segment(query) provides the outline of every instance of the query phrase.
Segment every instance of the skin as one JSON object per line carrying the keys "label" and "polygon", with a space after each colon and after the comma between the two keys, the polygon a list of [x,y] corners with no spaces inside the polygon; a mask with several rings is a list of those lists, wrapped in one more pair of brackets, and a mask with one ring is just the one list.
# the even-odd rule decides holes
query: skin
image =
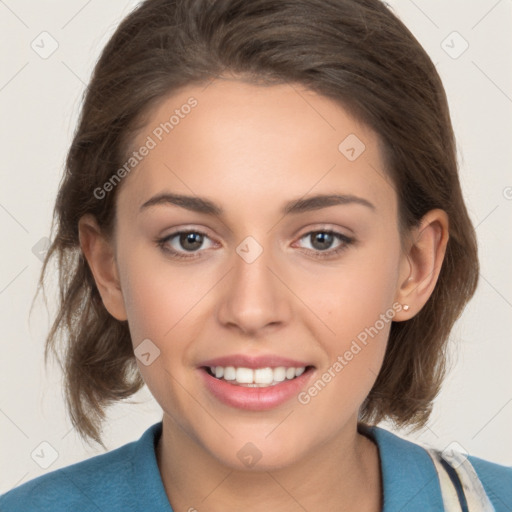
{"label": "skin", "polygon": [[[148,367],[137,360],[143,378],[163,410],[163,433],[156,451],[163,482],[173,510],[235,511],[250,504],[253,511],[380,511],[382,486],[377,445],[357,431],[357,412],[376,379],[385,353],[390,321],[306,406],[293,399],[276,408],[260,412],[240,410],[220,403],[204,388],[196,367],[204,360],[230,354],[274,354],[310,362],[315,368],[312,383],[349,349],[353,339],[395,304],[408,304],[410,309],[397,312],[393,321],[406,321],[423,307],[435,287],[448,239],[448,218],[443,210],[431,210],[400,245],[397,196],[384,170],[377,135],[333,101],[296,85],[264,87],[225,77],[207,86],[188,87],[162,100],[138,135],[134,147],[141,146],[154,129],[193,95],[199,104],[164,138],[123,181],[118,190],[115,239],[108,239],[90,214],[80,220],[80,242],[107,310],[118,320],[128,320],[134,348],[148,337],[161,353]],[[162,191],[208,198],[225,210],[220,217],[194,212],[172,204],[160,204],[140,211],[141,204]],[[297,214],[281,214],[283,203],[317,194],[352,194],[373,203],[374,209],[355,203],[329,206]],[[168,240],[165,247],[196,256],[187,260],[174,259],[154,241],[181,229],[207,233],[202,245],[188,253],[177,237]],[[326,246],[317,245],[311,233],[329,229],[355,239],[338,254],[323,258],[313,256],[345,245],[336,237]],[[350,162],[337,147],[350,134],[355,134],[367,147],[358,158]],[[238,255],[235,248],[251,235],[264,251],[250,264]],[[246,467],[236,454],[248,441],[254,444],[263,456],[252,468]]]}

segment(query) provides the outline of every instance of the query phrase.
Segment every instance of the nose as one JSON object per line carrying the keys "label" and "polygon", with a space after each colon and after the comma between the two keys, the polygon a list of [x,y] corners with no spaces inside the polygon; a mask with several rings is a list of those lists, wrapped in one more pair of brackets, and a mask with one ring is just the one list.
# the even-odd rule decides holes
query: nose
{"label": "nose", "polygon": [[217,319],[225,327],[237,329],[247,335],[256,337],[268,334],[269,330],[276,329],[286,324],[290,321],[292,309],[291,304],[291,294],[283,283],[284,279],[272,257],[272,250],[264,248],[254,261],[250,252],[255,250],[253,245],[248,252],[244,254],[243,248],[233,256],[233,267],[224,281],[217,309]]}

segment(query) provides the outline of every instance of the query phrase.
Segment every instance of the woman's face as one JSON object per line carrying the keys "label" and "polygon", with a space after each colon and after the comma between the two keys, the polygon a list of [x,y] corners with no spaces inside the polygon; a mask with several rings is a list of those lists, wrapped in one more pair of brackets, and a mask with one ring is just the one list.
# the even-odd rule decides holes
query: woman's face
{"label": "woman's face", "polygon": [[[307,455],[324,443],[355,429],[358,410],[375,382],[382,363],[392,319],[400,320],[399,288],[409,269],[399,239],[396,194],[385,173],[376,134],[357,122],[332,100],[292,85],[261,87],[234,80],[216,80],[207,87],[189,87],[162,102],[135,141],[140,161],[121,184],[117,200],[116,259],[126,315],[143,379],[164,411],[165,421],[181,429],[206,453],[232,467],[241,467],[248,458],[259,459],[258,468],[284,466]],[[222,380],[208,373],[211,365]],[[246,386],[255,379],[263,386]]]}

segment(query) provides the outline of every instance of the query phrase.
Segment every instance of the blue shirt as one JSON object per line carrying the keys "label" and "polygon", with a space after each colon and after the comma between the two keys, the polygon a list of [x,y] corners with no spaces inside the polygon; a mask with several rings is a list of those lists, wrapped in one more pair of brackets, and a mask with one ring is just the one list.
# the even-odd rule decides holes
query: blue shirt
{"label": "blue shirt", "polygon": [[[124,445],[114,450],[40,476],[11,490],[0,497],[0,512],[70,512],[173,512],[164,489],[156,459],[155,447],[162,431],[162,421],[148,428],[138,440]],[[441,490],[435,467],[425,449],[382,428],[366,427],[365,433],[371,437],[378,446],[382,473],[384,502],[382,512],[396,512],[443,511],[443,504]],[[468,456],[497,512],[512,511],[512,468]]]}

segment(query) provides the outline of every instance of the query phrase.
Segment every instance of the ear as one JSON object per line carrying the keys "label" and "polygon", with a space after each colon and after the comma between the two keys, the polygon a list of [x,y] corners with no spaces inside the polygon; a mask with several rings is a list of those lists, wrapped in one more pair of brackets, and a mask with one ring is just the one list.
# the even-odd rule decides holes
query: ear
{"label": "ear", "polygon": [[440,209],[435,209],[428,212],[422,219],[419,226],[411,231],[406,250],[402,258],[400,271],[399,286],[396,299],[400,304],[409,306],[408,311],[402,310],[396,314],[394,320],[399,321],[408,320],[417,314],[425,304],[433,292],[438,279],[444,258],[449,237],[449,221],[446,212]]}
{"label": "ear", "polygon": [[105,307],[111,315],[119,321],[123,321],[127,319],[125,307],[119,279],[119,273],[117,267],[114,250],[111,243],[102,233],[94,216],[88,214],[81,217],[79,221],[79,238],[82,251],[88,263]]}

